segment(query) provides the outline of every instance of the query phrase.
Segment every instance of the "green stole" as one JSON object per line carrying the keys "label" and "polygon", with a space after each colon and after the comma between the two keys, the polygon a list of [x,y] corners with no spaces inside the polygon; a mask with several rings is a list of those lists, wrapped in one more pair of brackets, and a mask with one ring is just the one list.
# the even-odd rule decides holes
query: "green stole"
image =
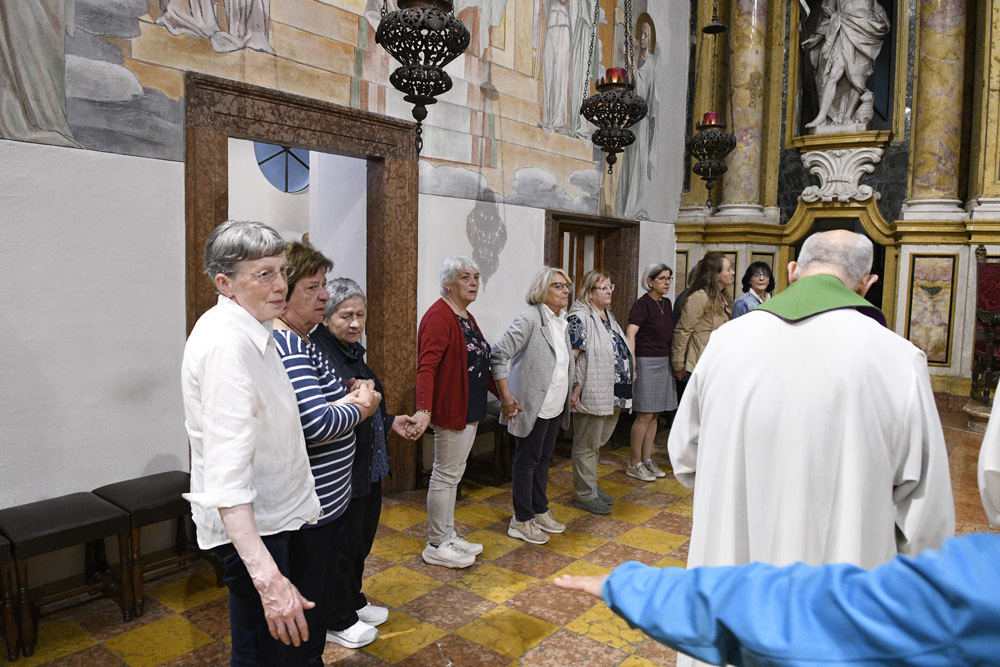
{"label": "green stole", "polygon": [[888,326],[883,313],[876,307],[861,296],[845,287],[837,277],[827,274],[817,274],[800,279],[793,283],[784,291],[754,309],[768,312],[789,323],[795,323],[825,312],[841,309],[854,309],[874,319],[883,326]]}

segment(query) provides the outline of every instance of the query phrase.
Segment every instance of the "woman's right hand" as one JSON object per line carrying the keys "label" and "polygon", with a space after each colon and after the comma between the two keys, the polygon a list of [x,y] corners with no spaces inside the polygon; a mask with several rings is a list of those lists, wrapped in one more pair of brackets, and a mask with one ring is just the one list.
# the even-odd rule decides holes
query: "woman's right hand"
{"label": "woman's right hand", "polygon": [[369,389],[368,385],[364,383],[357,383],[355,389],[347,395],[334,402],[334,404],[349,404],[356,405],[361,411],[361,421],[364,421],[373,415],[377,409],[382,397],[379,392]]}
{"label": "woman's right hand", "polygon": [[505,418],[510,421],[514,419],[518,412],[523,412],[523,409],[518,402],[513,396],[509,396],[503,400],[502,400],[500,408]]}
{"label": "woman's right hand", "polygon": [[252,574],[252,580],[260,596],[266,619],[271,636],[287,645],[299,646],[310,637],[303,610],[315,607],[315,603],[306,599],[299,591],[275,566],[267,569],[267,573]]}
{"label": "woman's right hand", "polygon": [[674,371],[674,373],[675,377],[679,380],[684,380],[687,375],[687,371],[683,369],[681,370]]}
{"label": "woman's right hand", "polygon": [[430,424],[430,413],[419,411],[414,414],[414,422],[408,426],[408,431],[412,440],[415,440],[422,436]]}

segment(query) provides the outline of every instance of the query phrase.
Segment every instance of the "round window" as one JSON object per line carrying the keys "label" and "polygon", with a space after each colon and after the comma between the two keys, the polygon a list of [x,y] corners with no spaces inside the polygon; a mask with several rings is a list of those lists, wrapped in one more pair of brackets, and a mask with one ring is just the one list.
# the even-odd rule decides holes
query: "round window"
{"label": "round window", "polygon": [[254,149],[257,162],[260,169],[265,178],[275,187],[284,192],[294,193],[304,190],[309,184],[309,150],[293,148],[258,142],[254,142]]}

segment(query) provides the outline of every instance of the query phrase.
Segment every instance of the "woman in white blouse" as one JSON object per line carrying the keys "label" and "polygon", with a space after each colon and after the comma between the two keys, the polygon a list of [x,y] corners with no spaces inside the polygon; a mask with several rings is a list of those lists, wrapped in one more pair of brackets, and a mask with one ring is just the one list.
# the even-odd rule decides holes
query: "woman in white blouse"
{"label": "woman in white blouse", "polygon": [[284,311],[288,272],[284,242],[274,230],[258,222],[227,221],[214,230],[205,247],[205,266],[219,294],[218,303],[199,318],[184,348],[182,382],[187,431],[191,448],[191,492],[184,497],[190,500],[200,548],[213,549],[226,568],[225,582],[229,590],[233,666],[305,665],[309,645],[326,640],[321,631],[310,634],[305,613],[315,605],[300,594],[295,579],[301,526],[316,521],[320,513],[295,396],[271,333],[271,322]]}

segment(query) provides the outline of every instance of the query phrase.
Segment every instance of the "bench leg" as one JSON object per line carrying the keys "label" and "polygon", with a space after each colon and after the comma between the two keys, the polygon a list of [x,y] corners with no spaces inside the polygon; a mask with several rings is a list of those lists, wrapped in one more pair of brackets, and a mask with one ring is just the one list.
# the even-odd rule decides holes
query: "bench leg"
{"label": "bench leg", "polygon": [[130,554],[131,576],[131,592],[133,600],[134,617],[142,616],[144,612],[144,591],[143,568],[141,560],[141,544],[140,535],[141,529],[135,528],[131,532]]}
{"label": "bench leg", "polygon": [[9,563],[4,563],[0,568],[0,605],[2,605],[3,628],[8,661],[15,661],[18,657],[20,635],[15,614],[14,595],[11,577],[11,567]]}
{"label": "bench leg", "polygon": [[23,655],[28,658],[33,654],[37,640],[37,636],[31,607],[28,595],[28,583],[27,563],[25,559],[15,560],[17,581],[17,598],[22,649]]}

